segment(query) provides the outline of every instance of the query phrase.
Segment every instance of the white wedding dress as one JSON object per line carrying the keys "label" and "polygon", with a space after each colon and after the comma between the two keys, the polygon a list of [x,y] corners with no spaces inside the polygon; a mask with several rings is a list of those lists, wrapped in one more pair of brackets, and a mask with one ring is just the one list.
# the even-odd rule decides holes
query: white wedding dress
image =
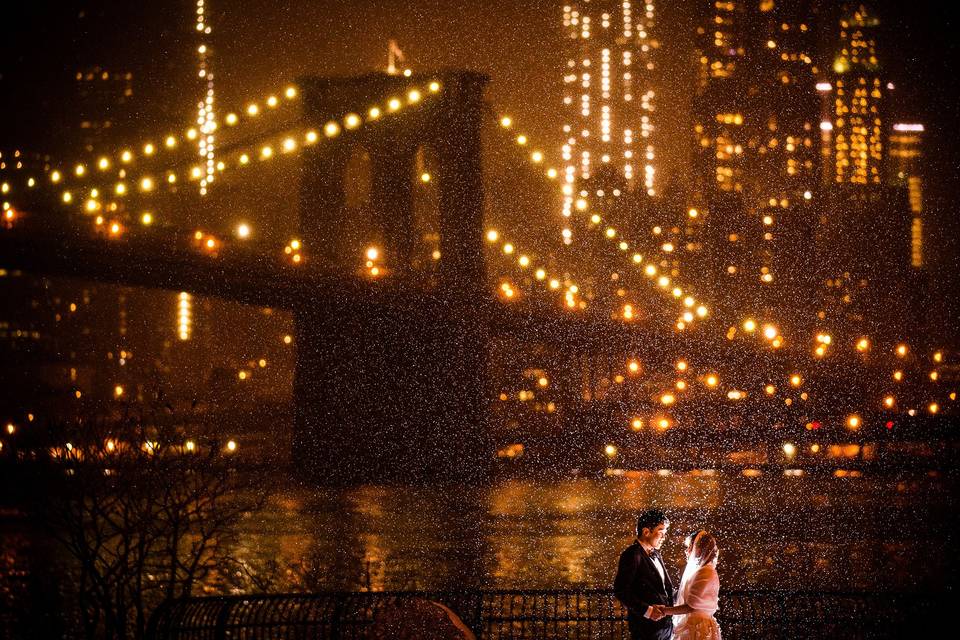
{"label": "white wedding dress", "polygon": [[674,616],[673,640],[721,640],[720,628],[713,615],[718,610],[719,586],[719,577],[715,565],[711,563],[700,567],[688,566],[683,575],[679,589],[676,605],[686,604],[695,609],[690,614]]}

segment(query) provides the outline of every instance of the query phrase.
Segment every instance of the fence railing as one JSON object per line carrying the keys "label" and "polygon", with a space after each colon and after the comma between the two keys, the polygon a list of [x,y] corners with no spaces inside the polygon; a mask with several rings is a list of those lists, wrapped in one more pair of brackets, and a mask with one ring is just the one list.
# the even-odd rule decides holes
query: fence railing
{"label": "fence railing", "polygon": [[[609,589],[584,590],[468,590],[453,592],[345,592],[306,594],[276,594],[187,598],[165,602],[151,615],[146,640],[192,640],[367,639],[377,620],[415,600],[440,602],[454,612],[480,638],[492,640],[522,639],[567,640],[629,640],[625,612]],[[915,636],[936,608],[939,598],[915,594],[764,591],[739,591],[722,594],[717,617],[725,640],[805,638],[850,640]]]}

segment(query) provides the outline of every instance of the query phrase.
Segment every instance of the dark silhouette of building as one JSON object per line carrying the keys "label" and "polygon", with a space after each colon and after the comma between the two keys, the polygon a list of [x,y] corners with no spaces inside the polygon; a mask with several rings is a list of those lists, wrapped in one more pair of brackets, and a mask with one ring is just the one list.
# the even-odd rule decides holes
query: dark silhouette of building
{"label": "dark silhouette of building", "polygon": [[[132,371],[138,365],[128,339],[131,290],[113,285],[38,276],[0,265],[0,284],[9,303],[0,313],[0,324],[3,328],[3,371],[5,379],[27,383],[14,397],[19,409],[34,411],[45,402],[55,399],[79,399],[84,396],[104,399],[124,397],[131,392]],[[74,129],[79,131],[79,142],[83,151],[89,152],[115,145],[133,120],[133,78],[130,72],[109,71],[97,65],[77,70],[73,87],[73,101],[76,106]],[[52,173],[45,177],[49,158],[35,151],[15,152],[22,160],[19,172],[34,175],[39,179],[51,179]],[[74,198],[72,193],[54,194],[61,209]],[[68,170],[79,175],[95,169],[79,163]]]}

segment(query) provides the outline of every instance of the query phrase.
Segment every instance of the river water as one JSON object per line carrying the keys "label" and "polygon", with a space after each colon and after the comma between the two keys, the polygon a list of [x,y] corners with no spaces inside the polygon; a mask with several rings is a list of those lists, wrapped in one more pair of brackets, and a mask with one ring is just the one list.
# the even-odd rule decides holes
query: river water
{"label": "river water", "polygon": [[693,472],[643,472],[617,477],[541,480],[505,478],[481,489],[453,484],[441,487],[365,486],[335,489],[304,488],[287,481],[274,481],[272,499],[245,519],[232,552],[240,564],[234,588],[279,591],[333,589],[446,589],[460,587],[555,589],[610,585],[620,551],[630,542],[637,512],[652,505],[666,509],[672,521],[663,555],[676,574],[682,567],[682,539],[688,532],[704,527],[717,534],[721,550],[719,569],[724,589],[766,588],[893,591],[940,590],[947,585],[951,552],[948,543],[956,498],[954,479],[920,472],[892,477],[783,476]]}

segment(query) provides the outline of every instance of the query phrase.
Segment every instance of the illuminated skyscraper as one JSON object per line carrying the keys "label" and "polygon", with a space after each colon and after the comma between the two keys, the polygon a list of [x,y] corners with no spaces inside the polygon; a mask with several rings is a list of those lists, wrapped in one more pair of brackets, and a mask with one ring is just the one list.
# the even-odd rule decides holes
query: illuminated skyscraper
{"label": "illuminated skyscraper", "polygon": [[880,76],[880,66],[876,51],[876,31],[880,22],[863,4],[845,11],[840,20],[839,46],[832,64],[834,99],[832,130],[832,161],[834,182],[864,185],[881,183],[881,169],[883,158],[881,107],[883,85]]}
{"label": "illuminated skyscraper", "polygon": [[923,220],[924,204],[920,161],[922,157],[922,139],[924,128],[923,124],[909,123],[898,123],[893,126],[888,138],[887,184],[907,189],[912,217],[911,228],[911,267],[920,268],[924,266]]}
{"label": "illuminated skyscraper", "polygon": [[133,78],[130,72],[108,70],[100,66],[91,66],[76,72],[76,92],[78,115],[83,144],[86,151],[102,150],[106,145],[130,133],[130,125],[133,120]]}
{"label": "illuminated skyscraper", "polygon": [[876,40],[880,21],[864,4],[854,3],[840,6],[829,64],[817,85],[825,104],[821,122],[824,198],[817,230],[817,258],[824,287],[819,313],[828,322],[897,339],[917,323],[921,285],[918,271],[910,266],[923,258],[912,244],[913,216],[906,186],[884,179],[885,159],[883,119],[883,94],[892,87],[882,77],[881,59]]}
{"label": "illuminated skyscraper", "polygon": [[704,3],[695,41],[698,77],[693,107],[694,133],[691,209],[697,211],[686,220],[687,249],[714,284],[715,295],[737,296],[750,305],[770,306],[764,300],[796,299],[778,288],[803,277],[804,268],[797,260],[810,240],[810,202],[819,163],[816,144],[817,101],[814,89],[815,53],[809,1],[747,3],[740,0],[714,0]]}
{"label": "illuminated skyscraper", "polygon": [[[655,12],[652,0],[638,2],[629,0],[578,0],[563,7],[563,22],[566,39],[566,68],[564,74],[564,114],[562,155],[565,163],[565,180],[579,190],[644,190],[650,197],[657,194],[656,158],[654,117],[656,96],[652,80],[655,67],[654,55],[659,43],[652,36]],[[569,197],[566,206],[572,206]]]}
{"label": "illuminated skyscraper", "polygon": [[751,56],[758,61],[755,90],[748,91],[753,98],[747,108],[748,124],[751,130],[750,160],[755,163],[747,182],[745,203],[750,227],[759,230],[759,250],[753,272],[747,275],[747,281],[758,288],[758,304],[794,325],[803,324],[811,314],[812,245],[815,216],[817,176],[820,164],[817,144],[818,100],[815,88],[816,56],[813,20],[818,19],[808,0],[794,0],[783,2],[758,2]]}
{"label": "illuminated skyscraper", "polygon": [[750,135],[745,102],[750,84],[750,72],[745,62],[747,57],[748,9],[743,1],[721,0],[704,3],[695,38],[697,65],[697,82],[693,104],[693,161],[691,206],[686,225],[686,249],[696,263],[696,267],[712,284],[714,296],[743,292],[746,275],[755,261],[751,254],[757,243],[748,241],[744,197],[744,181],[749,172]]}
{"label": "illuminated skyscraper", "polygon": [[743,101],[745,97],[746,74],[743,65],[746,54],[745,30],[746,10],[743,2],[720,1],[711,3],[711,10],[707,11],[702,24],[697,30],[698,77],[694,107],[694,128],[698,150],[695,154],[697,192],[695,196],[705,208],[709,193],[717,191],[739,193],[743,191],[743,179],[748,138],[744,125]]}

